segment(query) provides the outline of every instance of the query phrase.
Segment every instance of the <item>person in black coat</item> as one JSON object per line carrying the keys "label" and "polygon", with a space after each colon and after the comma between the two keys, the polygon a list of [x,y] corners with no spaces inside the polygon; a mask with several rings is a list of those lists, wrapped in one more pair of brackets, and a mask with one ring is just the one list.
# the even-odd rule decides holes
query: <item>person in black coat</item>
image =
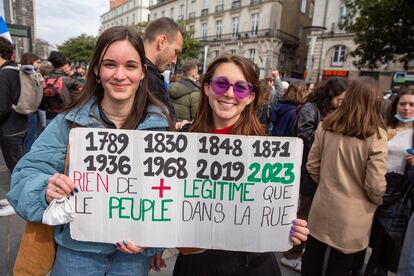
{"label": "person in black coat", "polygon": [[144,37],[144,43],[146,55],[146,63],[149,82],[149,89],[153,94],[155,96],[168,107],[171,118],[174,119],[175,115],[174,109],[170,101],[164,82],[164,78],[162,74],[169,66],[176,64],[177,58],[181,51],[183,43],[183,39],[181,27],[173,20],[167,17],[163,17],[153,21],[146,27]]}
{"label": "person in black coat", "polygon": [[[0,121],[0,146],[6,165],[11,173],[19,160],[24,154],[24,140],[28,127],[28,116],[17,113],[13,108],[13,105],[17,105],[20,95],[20,83],[19,72],[15,63],[11,60],[14,48],[11,42],[0,36]],[[15,213],[13,209],[9,204],[8,199],[0,199],[0,216],[7,216]]]}

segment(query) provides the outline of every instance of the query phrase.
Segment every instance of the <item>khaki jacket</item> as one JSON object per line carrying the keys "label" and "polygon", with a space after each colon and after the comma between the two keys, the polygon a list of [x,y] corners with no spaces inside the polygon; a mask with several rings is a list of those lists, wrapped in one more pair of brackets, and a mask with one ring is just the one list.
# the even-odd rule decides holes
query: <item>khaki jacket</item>
{"label": "khaki jacket", "polygon": [[344,253],[353,253],[365,249],[368,245],[371,227],[375,210],[382,202],[382,197],[386,188],[386,182],[385,177],[387,165],[387,136],[385,130],[380,129],[381,138],[379,140],[376,134],[364,140],[324,130],[320,123],[315,134],[315,139],[310,152],[307,165],[307,169],[313,179],[318,185],[309,215],[309,224],[310,234],[320,241]]}

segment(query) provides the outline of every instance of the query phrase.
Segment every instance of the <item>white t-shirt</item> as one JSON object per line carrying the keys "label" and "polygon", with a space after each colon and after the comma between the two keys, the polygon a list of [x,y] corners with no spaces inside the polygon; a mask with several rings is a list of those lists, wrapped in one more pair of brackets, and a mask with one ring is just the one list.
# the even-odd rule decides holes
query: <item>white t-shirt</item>
{"label": "white t-shirt", "polygon": [[408,129],[403,131],[398,131],[395,136],[388,141],[388,163],[387,172],[392,172],[402,174],[404,174],[406,163],[405,156],[406,158],[406,149],[412,148],[413,133],[414,131],[412,127]]}

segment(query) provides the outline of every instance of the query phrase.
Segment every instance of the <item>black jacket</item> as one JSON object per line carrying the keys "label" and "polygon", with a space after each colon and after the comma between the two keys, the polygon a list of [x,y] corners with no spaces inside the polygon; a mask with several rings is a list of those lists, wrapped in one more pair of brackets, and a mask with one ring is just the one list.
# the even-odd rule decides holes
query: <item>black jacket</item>
{"label": "black jacket", "polygon": [[168,109],[171,119],[175,120],[175,113],[174,108],[170,102],[169,96],[167,91],[164,85],[164,79],[163,75],[159,72],[155,65],[148,59],[146,59],[147,70],[148,78],[148,84],[150,92],[158,99],[163,103],[165,104]]}
{"label": "black jacket", "polygon": [[16,134],[27,131],[28,123],[27,115],[17,114],[12,107],[13,104],[16,105],[18,101],[20,94],[20,84],[19,71],[11,69],[2,69],[3,67],[8,66],[16,66],[16,64],[10,61],[6,61],[0,68],[0,133],[7,136]]}
{"label": "black jacket", "polygon": [[303,155],[303,159],[301,171],[300,193],[309,196],[313,196],[316,190],[317,185],[312,179],[307,171],[306,166],[308,159],[309,152],[314,141],[315,137],[315,133],[319,123],[321,119],[321,115],[316,103],[310,102],[306,102],[300,109],[297,116],[297,128],[296,126],[297,137],[303,139],[304,145]]}

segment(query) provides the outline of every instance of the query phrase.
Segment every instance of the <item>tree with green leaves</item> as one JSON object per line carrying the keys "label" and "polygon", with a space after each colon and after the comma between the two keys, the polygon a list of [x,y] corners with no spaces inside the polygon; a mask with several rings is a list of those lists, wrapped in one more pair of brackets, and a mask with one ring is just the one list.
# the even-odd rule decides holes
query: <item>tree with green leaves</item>
{"label": "tree with green leaves", "polygon": [[91,59],[93,50],[96,43],[96,37],[84,34],[79,35],[79,36],[66,40],[62,45],[58,46],[58,50],[65,54],[66,56],[70,58],[72,62],[78,62],[82,64],[88,64]]}
{"label": "tree with green leaves", "polygon": [[344,18],[342,26],[348,32],[355,33],[356,36],[354,40],[358,47],[350,54],[358,59],[353,63],[358,67],[367,67],[372,69],[389,62],[400,62],[407,68],[409,62],[414,60],[414,0],[347,0],[346,6],[348,11],[347,16]]}
{"label": "tree with green leaves", "polygon": [[186,60],[191,59],[197,60],[199,55],[199,52],[202,46],[201,45],[199,41],[193,38],[194,30],[188,28],[188,22],[184,20],[182,20],[178,22],[181,26],[184,31],[183,36],[183,45],[181,54],[178,57],[178,63],[183,64]]}

